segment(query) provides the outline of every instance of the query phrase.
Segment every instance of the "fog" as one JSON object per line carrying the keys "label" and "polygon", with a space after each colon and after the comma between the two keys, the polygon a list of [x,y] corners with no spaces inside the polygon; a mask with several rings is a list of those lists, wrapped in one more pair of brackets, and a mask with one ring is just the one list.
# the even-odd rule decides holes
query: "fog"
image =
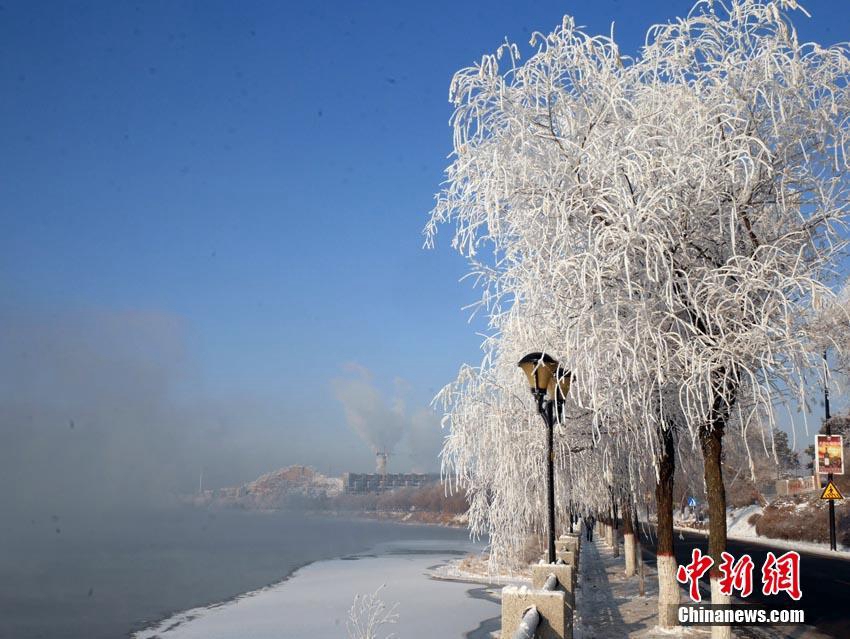
{"label": "fog", "polygon": [[[0,509],[41,514],[172,504],[177,494],[195,491],[203,467],[205,487],[216,487],[245,482],[273,469],[296,463],[315,465],[320,472],[373,469],[374,453],[357,437],[376,429],[384,445],[395,447],[397,463],[391,457],[390,466],[396,470],[435,470],[441,435],[436,417],[428,411],[406,411],[403,401],[406,383],[399,379],[390,398],[374,384],[366,368],[349,364],[333,385],[342,404],[330,402],[317,414],[300,414],[284,393],[274,398],[220,394],[207,389],[190,340],[191,329],[177,316],[159,311],[98,311],[4,313],[4,331],[0,341],[0,416]],[[345,425],[345,416],[354,430]]]}

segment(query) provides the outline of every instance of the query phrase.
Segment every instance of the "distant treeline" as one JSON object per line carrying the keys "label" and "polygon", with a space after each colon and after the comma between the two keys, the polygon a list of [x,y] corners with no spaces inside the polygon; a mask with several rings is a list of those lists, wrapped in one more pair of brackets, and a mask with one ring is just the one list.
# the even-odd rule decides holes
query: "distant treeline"
{"label": "distant treeline", "polygon": [[389,492],[378,494],[344,494],[327,500],[327,506],[331,509],[356,512],[399,512],[422,511],[434,513],[457,515],[465,513],[469,507],[464,492],[447,495],[445,486],[438,483],[418,488],[402,488]]}

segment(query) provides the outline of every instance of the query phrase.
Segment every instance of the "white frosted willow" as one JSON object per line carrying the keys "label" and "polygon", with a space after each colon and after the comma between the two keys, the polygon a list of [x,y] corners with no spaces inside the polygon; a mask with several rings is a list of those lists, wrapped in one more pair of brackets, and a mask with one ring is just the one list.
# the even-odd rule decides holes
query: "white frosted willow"
{"label": "white frosted willow", "polygon": [[585,35],[568,16],[552,33],[532,36],[533,55],[522,63],[518,46],[507,43],[452,80],[454,155],[425,232],[431,246],[441,224],[454,224],[453,247],[469,259],[471,272],[482,286],[481,304],[492,329],[480,368],[465,368],[441,394],[450,431],[443,452],[444,471],[469,492],[471,530],[491,534],[495,563],[508,562],[528,531],[541,528],[544,430],[515,362],[528,351],[546,350],[574,372],[569,411],[581,415],[558,435],[559,500],[605,501],[599,474],[626,467],[628,489],[642,494],[652,478],[659,429],[674,421],[696,441],[701,432],[763,418],[772,425],[779,396],[803,392],[805,375],[818,369],[818,353],[811,348],[804,325],[814,297],[830,297],[831,269],[844,246],[843,225],[848,211],[850,119],[850,60],[847,47],[800,43],[787,12],[795,2],[698,2],[687,17],[651,28],[637,57],[623,56],[612,37]]}

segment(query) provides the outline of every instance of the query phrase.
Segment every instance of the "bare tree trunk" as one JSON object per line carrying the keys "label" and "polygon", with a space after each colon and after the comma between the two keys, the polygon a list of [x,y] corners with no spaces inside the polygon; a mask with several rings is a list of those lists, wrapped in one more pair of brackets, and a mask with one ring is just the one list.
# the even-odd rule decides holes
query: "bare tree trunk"
{"label": "bare tree trunk", "polygon": [[634,576],[636,567],[635,560],[635,537],[632,518],[632,511],[630,503],[627,501],[623,504],[622,511],[623,532],[624,542],[625,570],[625,576],[628,577]]}
{"label": "bare tree trunk", "polygon": [[[730,597],[720,593],[719,583],[720,575],[719,567],[722,561],[721,553],[726,550],[727,536],[725,488],[723,482],[721,462],[722,448],[723,424],[717,419],[714,424],[700,429],[700,440],[704,461],[704,471],[709,513],[709,554],[715,562],[709,572],[712,604],[730,604]],[[712,626],[712,639],[730,639],[732,629],[728,626]]]}
{"label": "bare tree trunk", "polygon": [[656,488],[656,497],[658,522],[656,555],[659,587],[658,606],[658,625],[663,628],[671,628],[678,625],[677,611],[676,607],[679,603],[679,587],[676,578],[677,565],[674,553],[673,514],[673,486],[675,470],[675,453],[672,429],[661,429],[662,448],[659,463],[659,476]]}
{"label": "bare tree trunk", "polygon": [[612,538],[613,557],[619,557],[619,533],[616,516],[617,516],[616,509],[615,507],[612,507],[612,530],[611,534]]}
{"label": "bare tree trunk", "polygon": [[639,596],[645,596],[646,592],[645,585],[645,575],[643,558],[642,553],[642,546],[640,538],[640,527],[636,503],[634,506],[633,523],[634,527],[636,544],[635,551],[635,561],[638,567],[639,581]]}

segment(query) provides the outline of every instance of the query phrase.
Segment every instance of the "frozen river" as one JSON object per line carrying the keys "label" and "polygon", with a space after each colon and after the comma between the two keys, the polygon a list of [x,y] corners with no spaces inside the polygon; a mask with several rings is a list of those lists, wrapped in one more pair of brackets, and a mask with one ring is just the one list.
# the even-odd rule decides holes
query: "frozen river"
{"label": "frozen river", "polygon": [[[270,595],[283,597],[280,606],[288,606],[295,594],[291,587],[320,573],[326,576],[326,585],[312,597],[334,602],[332,618],[327,607],[310,621],[344,638],[344,627],[335,625],[350,605],[355,593],[364,593],[387,581],[386,596],[402,602],[401,617],[410,621],[417,614],[404,589],[416,582],[429,594],[435,587],[455,592],[459,586],[426,581],[420,569],[469,546],[467,530],[326,517],[311,517],[291,512],[265,513],[225,511],[215,513],[191,509],[166,510],[89,513],[52,513],[40,516],[5,516],[0,519],[0,575],[0,637],[14,639],[124,639],[176,613],[232,600],[244,593],[261,590],[263,596],[252,596],[221,608],[227,615],[267,602]],[[274,637],[295,636],[285,626],[297,622],[293,610],[283,607]],[[467,606],[463,597],[445,596],[459,608]],[[297,571],[296,577],[266,592],[264,587],[279,583]],[[345,556],[359,556],[358,560],[323,561]],[[373,548],[381,557],[363,556]],[[179,632],[188,632],[195,626],[185,625]],[[239,632],[233,639],[252,636]],[[409,554],[427,550],[427,555]],[[481,602],[468,601],[474,608]]]}
{"label": "frozen river", "polygon": [[500,610],[491,592],[481,586],[430,579],[426,573],[430,567],[480,547],[463,541],[423,539],[380,544],[368,552],[311,564],[300,569],[283,582],[245,595],[220,605],[185,611],[134,635],[135,639],[292,639],[345,639],[348,611],[356,595],[375,592],[382,584],[381,599],[389,605],[397,603],[398,623],[385,628],[385,635],[392,631],[401,639],[482,637],[495,628]]}

